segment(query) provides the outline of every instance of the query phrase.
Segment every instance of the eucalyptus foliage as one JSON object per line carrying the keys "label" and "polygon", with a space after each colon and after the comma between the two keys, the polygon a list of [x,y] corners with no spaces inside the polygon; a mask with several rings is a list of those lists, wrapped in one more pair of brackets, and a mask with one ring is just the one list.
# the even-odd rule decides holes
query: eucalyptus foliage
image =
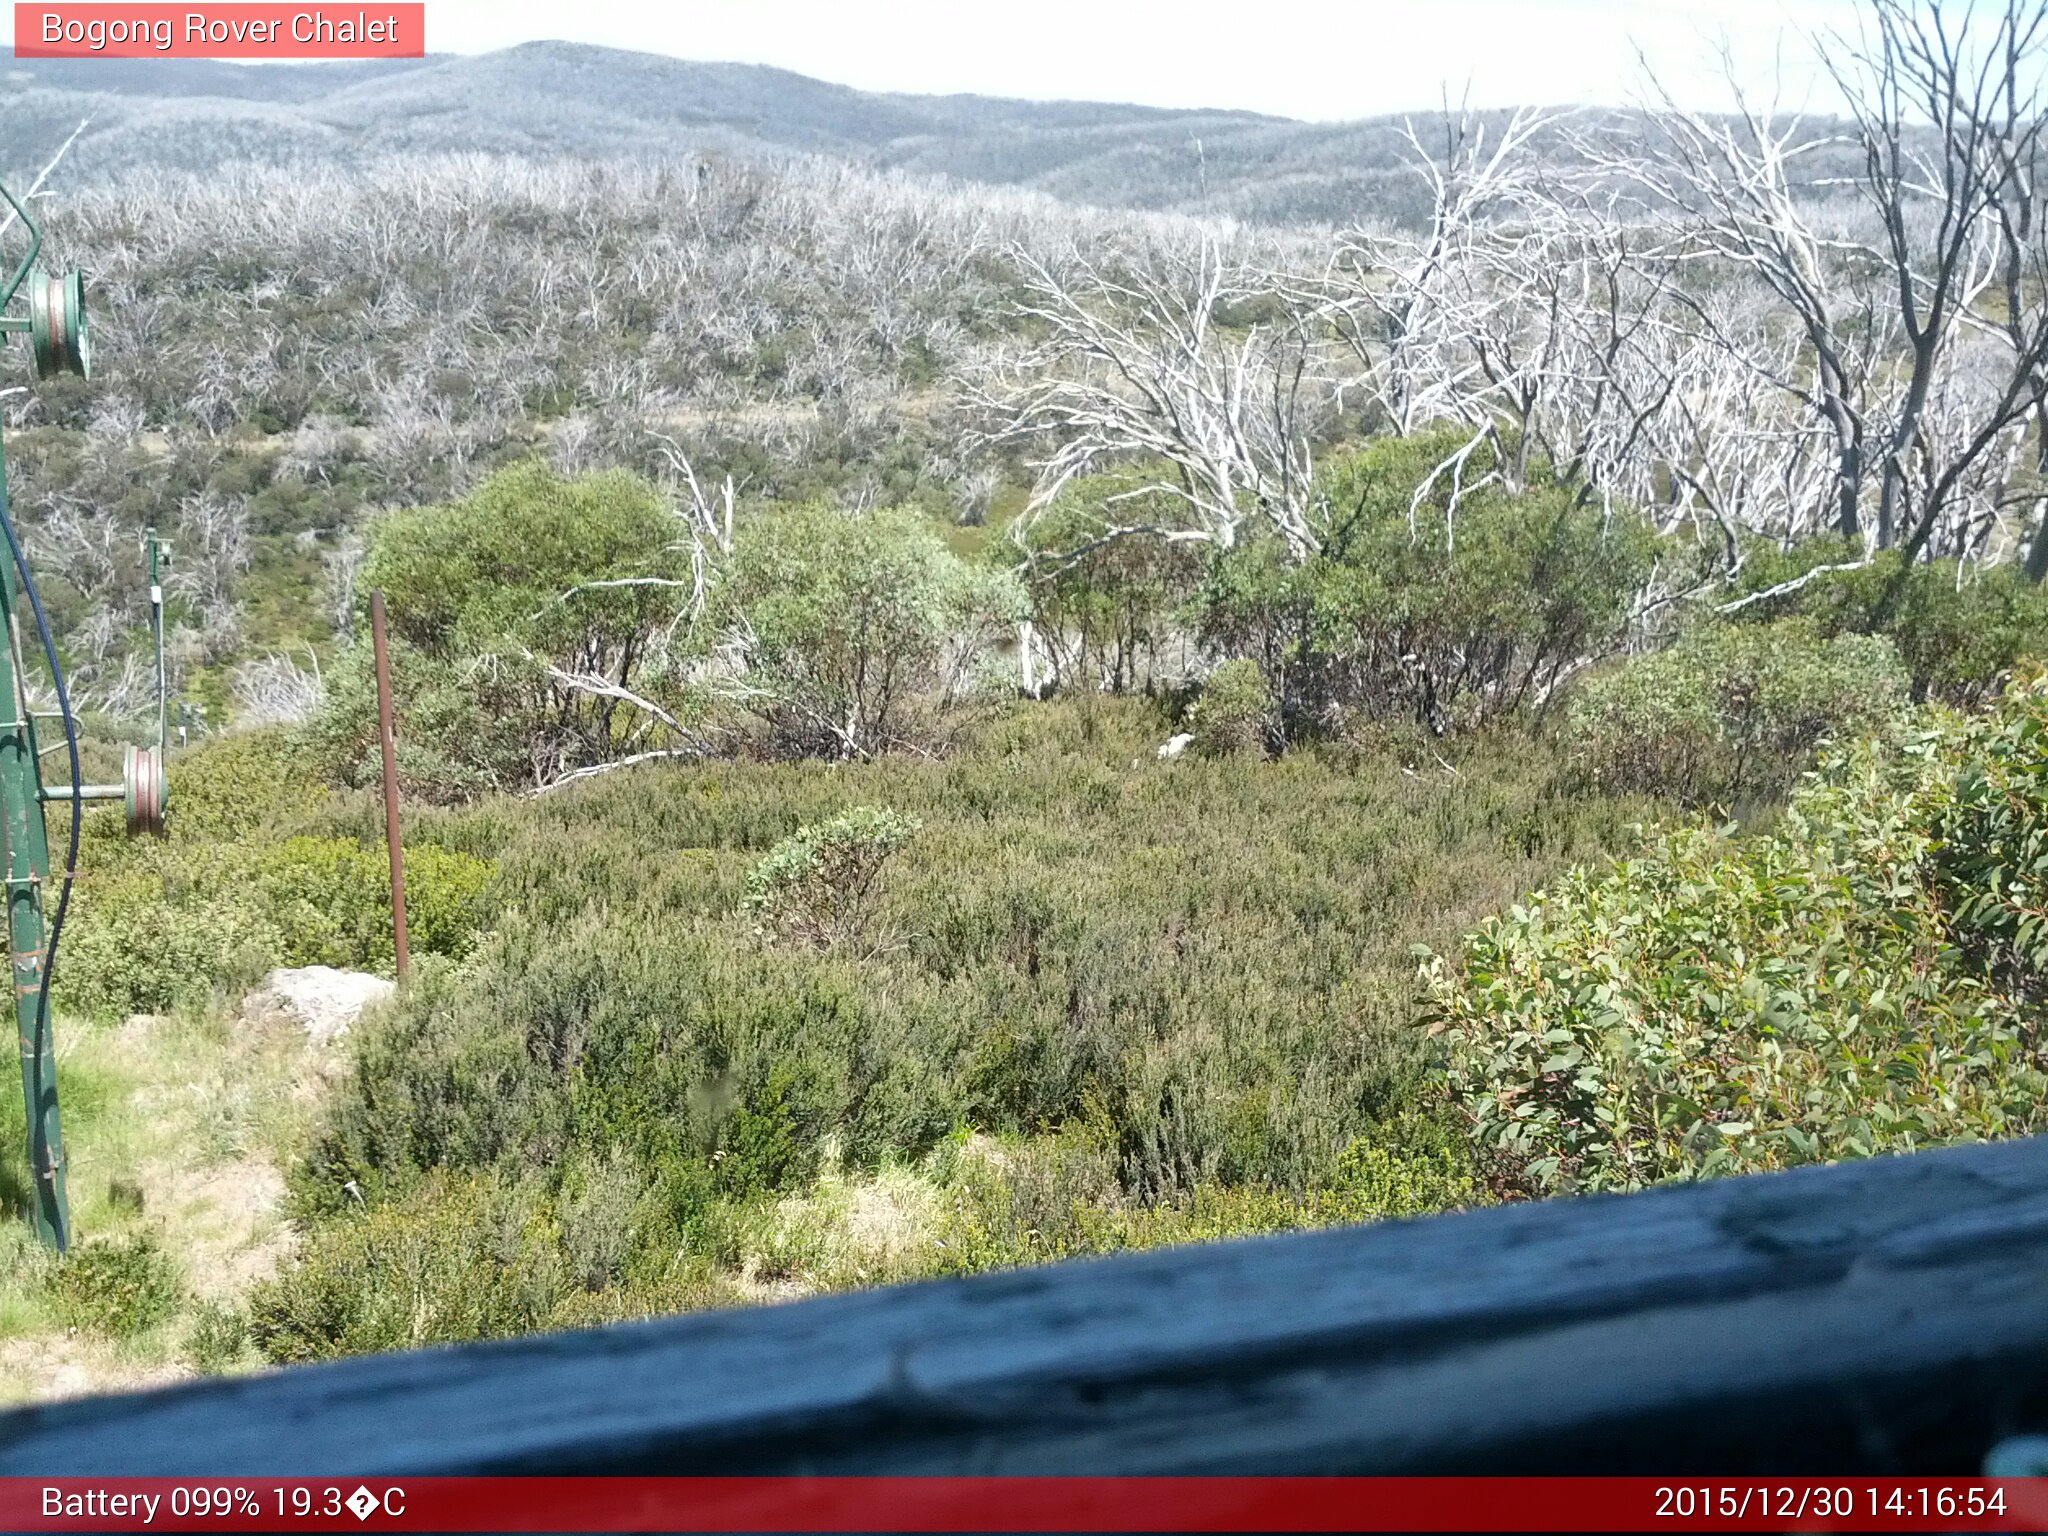
{"label": "eucalyptus foliage", "polygon": [[[688,573],[676,521],[651,483],[620,472],[567,481],[539,462],[502,470],[458,502],[391,512],[375,524],[357,593],[385,590],[391,631],[394,687],[404,721],[400,767],[408,791],[433,799],[456,800],[489,789],[548,782],[563,772],[631,753],[662,738],[662,722],[631,701],[663,683]],[[375,691],[366,623],[357,624],[358,640],[335,670],[327,708],[316,723],[315,738],[328,773],[349,784],[372,783],[378,771]]]}
{"label": "eucalyptus foliage", "polygon": [[2048,874],[2048,679],[2017,686],[1995,716],[1935,715],[1830,754],[1771,834],[1742,839],[1698,828],[1664,834],[1604,875],[1579,868],[1469,937],[1461,959],[1428,958],[1423,968],[1435,1027],[1447,1044],[1451,1084],[1502,1184],[1534,1191],[1607,1190],[2038,1131],[2048,1124],[2048,1050],[2036,1001],[2045,974],[2041,882]]}
{"label": "eucalyptus foliage", "polygon": [[1027,614],[1025,596],[1014,576],[965,561],[946,548],[926,521],[904,509],[847,512],[820,505],[770,508],[743,524],[706,628],[737,672],[716,688],[764,724],[776,749],[795,756],[866,757],[891,746],[916,745],[931,737],[977,680],[975,664],[990,642]]}
{"label": "eucalyptus foliage", "polygon": [[1303,562],[1290,561],[1276,540],[1251,540],[1213,561],[1196,603],[1202,635],[1221,654],[1254,658],[1269,677],[1290,736],[1312,733],[1343,713],[1418,720],[1441,733],[1529,705],[1542,706],[1579,665],[1613,651],[1627,634],[1635,598],[1652,571],[1656,539],[1640,517],[1590,505],[1539,468],[1514,490],[1503,483],[1495,452],[1485,445],[1450,467],[1467,440],[1461,431],[1436,431],[1380,440],[1330,462],[1317,481],[1330,528],[1319,552]]}
{"label": "eucalyptus foliage", "polygon": [[1782,794],[1811,763],[1816,749],[1829,736],[1845,740],[1883,725],[1905,709],[1912,680],[1889,639],[1847,631],[1823,638],[1806,620],[1754,625],[1707,624],[1689,632],[1670,648],[1632,658],[1577,688],[1567,713],[1566,733],[1583,772],[1620,786],[1695,801]]}
{"label": "eucalyptus foliage", "polygon": [[1734,617],[1746,625],[1800,617],[1822,636],[1871,635],[1889,638],[1910,674],[1915,698],[1962,704],[1982,703],[1995,695],[2025,658],[2048,654],[2048,593],[2017,567],[1942,559],[1909,562],[1896,549],[1868,555],[1859,542],[1820,537],[1785,548],[1767,542],[1745,549]]}

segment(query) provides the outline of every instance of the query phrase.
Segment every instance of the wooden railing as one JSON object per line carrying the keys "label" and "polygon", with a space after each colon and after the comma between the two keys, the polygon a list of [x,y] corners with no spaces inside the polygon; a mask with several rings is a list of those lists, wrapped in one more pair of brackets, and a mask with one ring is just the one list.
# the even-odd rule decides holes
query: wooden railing
{"label": "wooden railing", "polygon": [[1338,1231],[1225,1243],[527,1340],[411,1353],[15,1411],[0,1418],[0,1474],[865,1473],[1976,1472],[1994,1441],[2048,1426],[2048,1137],[1609,1198],[1566,1200]]}

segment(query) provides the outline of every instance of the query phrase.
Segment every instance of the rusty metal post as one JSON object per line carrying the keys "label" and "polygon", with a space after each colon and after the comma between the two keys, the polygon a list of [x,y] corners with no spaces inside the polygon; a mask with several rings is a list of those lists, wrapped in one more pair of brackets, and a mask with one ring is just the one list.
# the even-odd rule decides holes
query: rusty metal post
{"label": "rusty metal post", "polygon": [[396,977],[402,982],[408,977],[409,963],[403,852],[401,838],[392,695],[386,628],[384,595],[380,588],[370,594],[370,606],[382,757],[382,782],[391,879],[393,924]]}

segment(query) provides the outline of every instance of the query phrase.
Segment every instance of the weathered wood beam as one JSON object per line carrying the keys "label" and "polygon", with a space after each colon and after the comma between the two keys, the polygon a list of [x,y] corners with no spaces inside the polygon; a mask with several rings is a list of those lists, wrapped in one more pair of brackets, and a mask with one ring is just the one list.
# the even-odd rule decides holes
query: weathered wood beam
{"label": "weathered wood beam", "polygon": [[0,1474],[868,1473],[1303,1473],[1577,1471],[1974,1472],[1994,1439],[2048,1425],[2048,1137],[1608,1198],[1567,1200],[1339,1231],[1225,1243],[528,1340],[403,1354],[17,1411],[0,1418]]}

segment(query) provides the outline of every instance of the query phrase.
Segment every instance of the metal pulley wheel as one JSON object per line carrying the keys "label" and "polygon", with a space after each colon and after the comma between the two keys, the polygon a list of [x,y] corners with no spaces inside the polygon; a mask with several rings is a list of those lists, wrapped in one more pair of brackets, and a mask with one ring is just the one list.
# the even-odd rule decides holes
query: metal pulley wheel
{"label": "metal pulley wheel", "polygon": [[164,833],[168,791],[162,755],[157,747],[129,747],[124,750],[124,801],[128,834],[159,836]]}
{"label": "metal pulley wheel", "polygon": [[38,269],[30,274],[26,285],[30,302],[31,339],[38,376],[43,379],[67,372],[83,378],[90,373],[90,342],[82,275],[76,268],[59,277]]}

